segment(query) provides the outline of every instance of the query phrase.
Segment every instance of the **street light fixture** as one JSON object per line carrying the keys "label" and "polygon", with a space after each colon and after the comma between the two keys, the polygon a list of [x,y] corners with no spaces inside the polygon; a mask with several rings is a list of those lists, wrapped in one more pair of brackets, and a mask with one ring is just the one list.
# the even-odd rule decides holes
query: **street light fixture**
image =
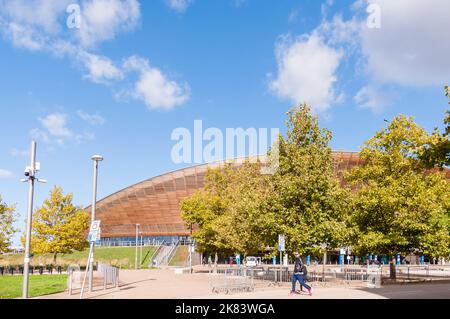
{"label": "street light fixture", "polygon": [[[99,155],[95,155],[91,157],[94,166],[93,173],[93,191],[92,195],[91,216],[91,225],[96,219],[96,209],[97,193],[97,189],[98,167],[98,163],[104,160],[105,159],[101,156]],[[90,260],[89,269],[89,289],[92,293],[93,289],[93,275],[94,253],[94,245],[95,244],[91,243],[92,248],[91,251],[92,251]]]}
{"label": "street light fixture", "polygon": [[143,248],[143,237],[144,233],[141,231],[139,231],[140,239],[140,253],[139,264],[139,268],[141,268],[142,264]]}
{"label": "street light fixture", "polygon": [[138,242],[139,230],[140,224],[136,224],[136,243],[135,260],[135,270],[137,270],[138,258]]}
{"label": "street light fixture", "polygon": [[32,228],[32,215],[33,209],[34,191],[34,187],[35,181],[42,183],[46,183],[46,180],[36,178],[36,174],[40,169],[40,163],[36,163],[36,143],[37,142],[33,141],[31,147],[31,162],[30,166],[27,166],[25,170],[25,175],[27,178],[21,180],[21,182],[29,182],[28,207],[27,215],[26,238],[25,244],[24,267],[24,274],[23,283],[22,298],[27,299],[28,297],[29,271],[30,253],[31,232]]}

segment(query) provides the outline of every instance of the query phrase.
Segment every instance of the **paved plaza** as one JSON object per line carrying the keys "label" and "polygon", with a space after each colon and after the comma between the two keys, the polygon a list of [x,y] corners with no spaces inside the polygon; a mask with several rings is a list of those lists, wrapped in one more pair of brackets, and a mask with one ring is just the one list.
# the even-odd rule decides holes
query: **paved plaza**
{"label": "paved plaza", "polygon": [[[186,274],[175,274],[174,270],[122,270],[120,274],[120,287],[103,290],[102,286],[98,285],[93,292],[86,293],[83,298],[90,299],[213,299],[217,298],[250,299],[366,299],[425,298],[439,298],[450,299],[450,283],[416,284],[392,285],[377,288],[323,287],[314,287],[313,297],[306,294],[289,296],[290,284],[285,284],[281,286],[258,285],[253,292],[237,293],[227,295],[212,293],[209,284],[208,274],[204,273]],[[75,292],[71,297],[67,292],[41,297],[43,299],[78,299],[80,294]]]}

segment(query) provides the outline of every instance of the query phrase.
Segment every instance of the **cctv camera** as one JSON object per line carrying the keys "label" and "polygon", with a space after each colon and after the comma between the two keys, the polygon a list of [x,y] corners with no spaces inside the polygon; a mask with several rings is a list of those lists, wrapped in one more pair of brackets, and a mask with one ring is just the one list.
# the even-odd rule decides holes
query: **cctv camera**
{"label": "cctv camera", "polygon": [[31,173],[31,167],[27,166],[25,169],[24,174],[26,177],[29,177]]}

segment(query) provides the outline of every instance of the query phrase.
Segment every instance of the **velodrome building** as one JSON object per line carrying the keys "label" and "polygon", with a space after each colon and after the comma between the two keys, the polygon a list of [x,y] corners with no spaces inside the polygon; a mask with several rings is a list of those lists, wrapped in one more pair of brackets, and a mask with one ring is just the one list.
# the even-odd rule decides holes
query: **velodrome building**
{"label": "velodrome building", "polygon": [[[180,206],[181,201],[203,187],[205,183],[205,178],[208,168],[218,168],[226,162],[216,162],[182,169],[148,179],[121,190],[97,202],[96,213],[96,219],[101,220],[102,227],[102,245],[114,245],[120,242],[134,242],[136,237],[136,224],[139,224],[139,237],[143,237],[144,241],[159,241],[172,242],[190,237],[191,231],[185,224],[181,217]],[[344,172],[362,163],[357,152],[349,152],[335,151],[333,154],[335,174],[342,180]],[[241,165],[247,159],[238,159],[231,162],[237,166]],[[446,170],[446,177],[450,179],[450,170]],[[90,206],[85,209],[90,213]]]}

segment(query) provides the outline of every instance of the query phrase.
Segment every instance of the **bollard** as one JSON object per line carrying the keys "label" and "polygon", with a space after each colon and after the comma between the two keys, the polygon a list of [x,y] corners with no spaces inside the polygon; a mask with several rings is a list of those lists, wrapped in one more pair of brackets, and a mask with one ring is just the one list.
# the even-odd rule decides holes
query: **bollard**
{"label": "bollard", "polygon": [[72,295],[72,286],[73,276],[72,278],[73,273],[73,269],[70,269],[69,274],[69,295]]}

